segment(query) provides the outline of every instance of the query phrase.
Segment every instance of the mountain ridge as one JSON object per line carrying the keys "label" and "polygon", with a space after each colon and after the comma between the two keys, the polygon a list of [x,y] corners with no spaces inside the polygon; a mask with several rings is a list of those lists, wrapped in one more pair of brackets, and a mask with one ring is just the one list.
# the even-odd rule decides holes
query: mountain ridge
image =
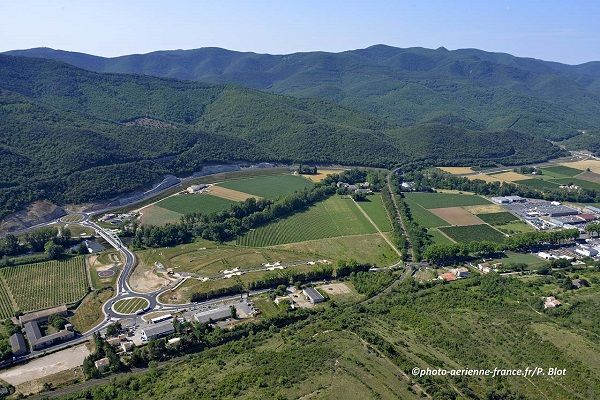
{"label": "mountain ridge", "polygon": [[[336,53],[324,52],[307,52],[277,55],[232,51],[214,47],[186,50],[164,50],[148,53],[107,58],[44,48],[7,52],[14,55],[55,59],[95,72],[137,74],[210,83],[232,83],[260,90],[303,98],[320,98],[373,115],[394,124],[405,126],[439,120],[473,121],[484,130],[500,130],[511,129],[554,140],[562,140],[577,135],[578,130],[600,127],[600,62],[594,61],[578,65],[573,65],[471,49],[450,50],[415,47],[403,49],[385,45],[375,45],[370,47]],[[454,123],[457,127],[472,128],[471,124]]]}

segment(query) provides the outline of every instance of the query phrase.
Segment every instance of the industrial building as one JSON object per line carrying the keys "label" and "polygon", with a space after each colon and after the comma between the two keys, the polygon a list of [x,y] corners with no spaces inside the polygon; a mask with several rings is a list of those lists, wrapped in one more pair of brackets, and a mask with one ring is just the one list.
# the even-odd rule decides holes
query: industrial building
{"label": "industrial building", "polygon": [[199,323],[203,323],[214,322],[226,319],[231,317],[231,311],[230,306],[223,306],[204,311],[199,312],[194,315],[194,320]]}
{"label": "industrial building", "polygon": [[168,335],[175,332],[175,330],[172,322],[168,321],[170,322],[166,322],[158,324],[153,324],[143,328],[141,332],[141,337],[143,341],[148,341],[152,339],[157,338]]}
{"label": "industrial building", "polygon": [[309,301],[313,304],[317,304],[323,302],[325,299],[316,289],[311,287],[306,287],[308,288],[303,289],[303,293]]}

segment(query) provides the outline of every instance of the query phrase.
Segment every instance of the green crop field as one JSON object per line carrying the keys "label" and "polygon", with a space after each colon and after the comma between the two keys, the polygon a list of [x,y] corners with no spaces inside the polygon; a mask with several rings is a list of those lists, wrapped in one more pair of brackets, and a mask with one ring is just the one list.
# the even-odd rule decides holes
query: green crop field
{"label": "green crop field", "polygon": [[480,205],[490,204],[490,202],[482,197],[477,195],[448,193],[405,193],[406,199],[422,206],[423,208],[428,209],[463,206]]}
{"label": "green crop field", "polygon": [[139,310],[146,308],[149,304],[148,301],[143,298],[139,297],[133,297],[127,299],[121,300],[115,303],[113,307],[116,312],[123,314],[132,314]]}
{"label": "green crop field", "polygon": [[417,223],[423,227],[428,228],[434,228],[442,226],[448,225],[448,223],[439,217],[432,213],[422,206],[414,199],[411,197],[407,196],[406,201],[409,206],[413,218]]}
{"label": "green crop field", "polygon": [[517,184],[529,187],[533,189],[558,189],[558,184],[553,182],[553,181],[542,180],[542,179],[533,178],[531,179],[521,180],[514,183],[518,183]]}
{"label": "green crop field", "polygon": [[439,228],[442,231],[457,242],[467,243],[468,242],[485,240],[489,241],[500,242],[504,240],[505,236],[500,232],[485,223],[480,225],[460,226],[445,227]]}
{"label": "green crop field", "polygon": [[491,225],[503,225],[519,219],[516,216],[508,212],[497,212],[494,213],[477,214],[477,218],[478,217],[485,222]]}
{"label": "green crop field", "polygon": [[[19,310],[25,312],[77,302],[86,295],[89,287],[84,257],[77,257],[62,261],[53,261],[2,268],[0,273]],[[6,301],[3,296],[2,303]]]}
{"label": "green crop field", "polygon": [[304,177],[287,174],[282,175],[276,175],[227,181],[217,184],[220,186],[230,189],[254,195],[265,198],[274,198],[313,186],[313,183]]}
{"label": "green crop field", "polygon": [[334,196],[313,206],[307,210],[251,231],[238,239],[238,244],[246,246],[257,247],[267,246],[340,236],[367,234],[376,232],[375,228],[364,216],[351,199],[345,199],[338,196]]}
{"label": "green crop field", "polygon": [[222,211],[232,206],[236,202],[207,194],[179,194],[181,195],[172,196],[158,202],[156,206],[182,214],[199,213],[206,214],[210,214]]}
{"label": "green crop field", "polygon": [[386,211],[383,205],[381,194],[380,193],[370,196],[368,196],[366,201],[357,202],[359,205],[367,214],[379,228],[381,231],[386,232],[391,231],[392,227]]}
{"label": "green crop field", "polygon": [[585,171],[565,166],[554,166],[552,167],[548,167],[542,168],[542,172],[544,176],[552,175],[558,178],[563,177],[572,177],[581,173]]}

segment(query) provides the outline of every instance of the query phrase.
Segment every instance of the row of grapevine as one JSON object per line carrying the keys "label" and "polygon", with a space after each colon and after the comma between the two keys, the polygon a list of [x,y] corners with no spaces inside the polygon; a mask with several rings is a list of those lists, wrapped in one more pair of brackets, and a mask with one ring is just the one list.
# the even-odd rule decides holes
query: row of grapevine
{"label": "row of grapevine", "polygon": [[88,284],[84,257],[77,257],[62,261],[52,261],[4,268],[0,270],[16,302],[19,309],[24,312],[56,306],[62,304],[74,303],[87,294]]}

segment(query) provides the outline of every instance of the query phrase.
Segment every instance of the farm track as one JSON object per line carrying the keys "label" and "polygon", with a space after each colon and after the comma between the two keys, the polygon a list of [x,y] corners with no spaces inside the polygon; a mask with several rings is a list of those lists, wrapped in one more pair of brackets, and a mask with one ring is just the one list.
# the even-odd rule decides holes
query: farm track
{"label": "farm track", "polygon": [[361,206],[353,199],[352,199],[355,204],[363,214],[368,221],[372,224],[379,234],[394,251],[400,256],[402,255],[402,254],[386,235],[384,234],[371,218]]}
{"label": "farm track", "polygon": [[395,191],[393,189],[391,183],[391,177],[400,169],[395,169],[390,172],[386,178],[387,182],[388,189],[394,206],[396,216],[395,218],[400,224],[407,243],[407,247],[410,252],[412,260],[416,260],[416,257],[413,245],[407,232],[406,227],[402,218],[401,217]]}

